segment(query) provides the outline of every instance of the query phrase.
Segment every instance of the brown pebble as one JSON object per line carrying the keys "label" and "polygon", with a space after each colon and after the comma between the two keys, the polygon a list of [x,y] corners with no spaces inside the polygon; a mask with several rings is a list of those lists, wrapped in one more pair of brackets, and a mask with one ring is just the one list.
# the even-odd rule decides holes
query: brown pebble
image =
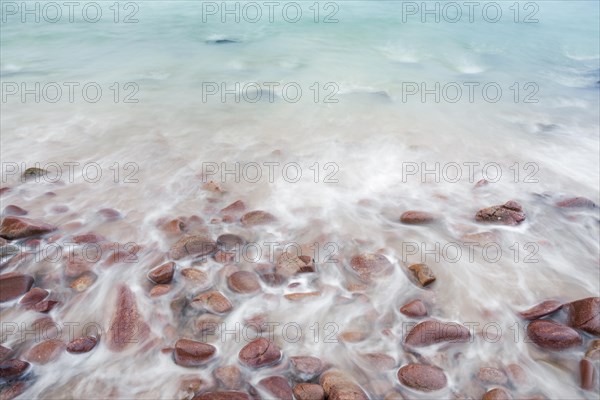
{"label": "brown pebble", "polygon": [[587,390],[594,390],[596,386],[596,381],[597,375],[596,370],[593,363],[589,360],[584,358],[580,362],[579,366],[580,370],[580,384],[582,389]]}
{"label": "brown pebble", "polygon": [[96,345],[98,341],[97,337],[89,336],[77,338],[68,343],[66,348],[67,352],[75,354],[86,353],[92,350]]}
{"label": "brown pebble", "polygon": [[433,283],[437,279],[429,267],[425,264],[419,263],[421,264],[414,264],[409,266],[409,270],[412,271],[413,275],[422,287],[426,287]]}
{"label": "brown pebble", "polygon": [[28,211],[18,206],[14,205],[9,205],[4,208],[3,213],[6,216],[20,216],[27,215]]}
{"label": "brown pebble", "polygon": [[350,266],[355,273],[357,273],[361,280],[368,281],[374,277],[389,274],[393,269],[393,265],[384,255],[376,253],[363,253],[352,257],[350,261]]}
{"label": "brown pebble", "polygon": [[323,373],[320,378],[319,382],[326,394],[328,400],[368,400],[368,397],[361,387],[351,380],[350,378],[340,371],[334,370],[330,370]]}
{"label": "brown pebble", "polygon": [[562,308],[562,303],[554,300],[546,300],[526,310],[518,313],[521,317],[527,320],[534,320],[550,314]]}
{"label": "brown pebble", "polygon": [[309,380],[315,377],[321,373],[324,367],[323,362],[319,358],[311,356],[294,356],[289,358],[294,371],[298,376],[304,380]]}
{"label": "brown pebble", "polygon": [[246,271],[237,271],[230,275],[227,280],[228,286],[232,291],[245,294],[258,292],[261,287],[257,275],[252,272]]}
{"label": "brown pebble", "polygon": [[213,374],[219,386],[225,389],[230,390],[234,390],[242,388],[243,382],[242,375],[240,370],[236,365],[232,365],[218,367],[214,370]]}
{"label": "brown pebble", "polygon": [[498,385],[503,385],[507,383],[508,379],[505,373],[497,368],[487,367],[483,367],[478,370],[477,379],[484,383]]}
{"label": "brown pebble", "polygon": [[159,297],[164,295],[170,292],[172,288],[172,285],[168,284],[158,284],[154,286],[153,286],[150,291],[149,293],[150,297]]}
{"label": "brown pebble", "polygon": [[507,366],[506,371],[509,378],[514,387],[518,387],[527,384],[527,374],[523,368],[520,365],[512,363]]}
{"label": "brown pebble", "polygon": [[77,244],[95,244],[100,243],[106,241],[106,238],[94,232],[87,232],[87,233],[75,235],[71,238],[71,241]]}
{"label": "brown pebble", "polygon": [[221,314],[226,313],[232,310],[233,306],[229,300],[221,293],[217,291],[211,291],[202,293],[195,297],[190,304],[193,307],[199,309],[204,309],[210,312],[217,314]]}
{"label": "brown pebble", "polygon": [[49,339],[38,344],[31,348],[27,353],[26,357],[28,361],[35,363],[41,364],[45,364],[56,359],[65,348],[65,344],[61,341],[56,339]]}
{"label": "brown pebble", "polygon": [[536,344],[543,348],[551,350],[563,350],[580,345],[582,341],[581,337],[577,331],[565,325],[549,320],[535,320],[528,325],[527,330],[528,337]]}
{"label": "brown pebble", "polygon": [[30,290],[23,296],[19,302],[21,305],[29,309],[35,307],[36,304],[43,300],[48,296],[49,292],[44,289],[36,287]]}
{"label": "brown pebble", "polygon": [[11,359],[0,362],[0,378],[7,379],[15,378],[21,375],[26,371],[30,364],[27,362],[17,359]]}
{"label": "brown pebble", "polygon": [[245,211],[246,207],[245,203],[241,200],[237,200],[224,208],[219,212],[222,214],[232,214],[241,213]]}
{"label": "brown pebble", "polygon": [[113,351],[121,351],[133,344],[138,344],[145,340],[149,335],[150,329],[141,316],[138,309],[135,296],[129,287],[122,283],[118,288],[118,292],[116,305],[111,322],[109,330],[106,337],[106,343],[108,348]]}
{"label": "brown pebble", "polygon": [[100,209],[97,213],[105,219],[105,220],[110,221],[118,220],[118,219],[122,218],[122,216],[120,212],[114,209],[110,208],[103,208],[105,209]]}
{"label": "brown pebble", "polygon": [[323,389],[320,385],[316,384],[306,383],[300,383],[295,385],[293,389],[293,393],[297,400],[325,400],[325,393]]}
{"label": "brown pebble", "polygon": [[313,292],[294,293],[286,294],[284,296],[285,298],[291,301],[300,301],[309,298],[319,297],[321,294],[321,292],[315,291]]}
{"label": "brown pebble", "polygon": [[178,240],[171,248],[169,252],[170,257],[177,260],[187,257],[200,257],[212,254],[217,250],[216,243],[207,236],[201,235],[194,235],[190,236],[185,236]]}
{"label": "brown pebble", "polygon": [[495,388],[486,392],[483,396],[482,400],[511,400],[513,399],[511,395],[505,389],[501,388]]}
{"label": "brown pebble", "polygon": [[23,217],[11,216],[5,216],[0,224],[0,237],[10,240],[20,239],[35,236],[43,235],[56,230],[56,227],[41,221],[36,220]]}
{"label": "brown pebble", "polygon": [[21,274],[14,272],[4,274],[0,275],[0,302],[3,302],[15,299],[28,292],[32,286],[34,281],[33,277],[29,275]]}
{"label": "brown pebble", "polygon": [[572,302],[565,305],[569,316],[569,320],[568,325],[574,328],[579,329],[597,336],[600,336],[600,297],[589,297]]}
{"label": "brown pebble", "polygon": [[253,368],[259,368],[278,363],[282,356],[281,351],[276,344],[264,338],[259,338],[249,343],[242,348],[239,353],[239,360],[246,365]]}
{"label": "brown pebble", "polygon": [[245,214],[241,217],[241,222],[243,226],[250,227],[260,225],[270,224],[277,221],[276,217],[269,213],[261,210],[255,210],[257,211],[252,211]]}
{"label": "brown pebble", "polygon": [[59,302],[58,301],[50,300],[45,300],[35,304],[34,308],[36,312],[45,313],[47,313],[51,311],[55,306],[59,304]]}
{"label": "brown pebble", "polygon": [[[222,391],[220,392],[209,392],[197,395],[191,400],[252,400],[252,398],[247,394],[242,392],[236,391]],[[254,400],[257,400],[256,397]]]}
{"label": "brown pebble", "polygon": [[259,381],[258,385],[271,395],[276,399],[285,400],[293,400],[293,393],[291,388],[288,382],[284,377],[280,376],[270,376]]}
{"label": "brown pebble", "polygon": [[428,315],[428,311],[425,305],[422,301],[417,299],[410,302],[404,305],[400,308],[400,312],[403,314],[413,318],[417,318],[424,317]]}
{"label": "brown pebble", "polygon": [[181,275],[186,279],[200,285],[201,286],[207,284],[209,281],[209,276],[203,271],[198,270],[193,268],[185,268],[181,270]]}
{"label": "brown pebble", "polygon": [[397,375],[400,382],[406,386],[420,391],[424,391],[428,392],[443,389],[447,384],[447,379],[443,370],[437,367],[423,364],[409,364],[399,368]]}
{"label": "brown pebble", "polygon": [[515,201],[511,200],[502,205],[498,205],[482,209],[478,211],[475,218],[479,222],[492,223],[506,225],[517,225],[524,221],[526,217],[521,205]]}
{"label": "brown pebble", "polygon": [[11,355],[13,351],[10,349],[1,345],[0,346],[0,361],[2,361],[6,359]]}
{"label": "brown pebble", "polygon": [[175,343],[174,356],[174,360],[176,364],[186,367],[197,367],[207,363],[216,353],[216,348],[209,344],[187,339],[180,339]]}
{"label": "brown pebble", "polygon": [[0,390],[0,400],[11,400],[21,395],[27,388],[27,381],[14,381],[12,382],[7,382]]}
{"label": "brown pebble", "polygon": [[302,271],[302,269],[306,267],[306,263],[296,254],[288,252],[284,252],[278,257],[277,262],[275,268],[276,273],[284,277],[290,277]]}
{"label": "brown pebble", "polygon": [[466,342],[469,340],[470,336],[469,330],[461,324],[444,322],[432,319],[432,320],[423,321],[413,327],[408,333],[405,338],[405,343],[410,346],[418,347],[422,347],[443,342],[449,342],[453,343],[460,342]]}
{"label": "brown pebble", "polygon": [[557,202],[555,206],[562,208],[596,208],[597,206],[593,201],[584,197],[573,197],[575,198],[570,198]]}
{"label": "brown pebble", "polygon": [[241,237],[237,235],[233,234],[221,234],[217,239],[216,243],[220,250],[227,252],[236,250],[237,251],[241,250],[242,246],[245,244],[245,240]]}
{"label": "brown pebble", "polygon": [[434,215],[430,213],[422,211],[406,211],[401,215],[400,220],[402,223],[415,225],[428,224],[434,222],[436,219]]}
{"label": "brown pebble", "polygon": [[171,282],[175,271],[175,262],[168,262],[161,265],[151,270],[148,274],[148,278],[153,282],[157,284],[166,284]]}

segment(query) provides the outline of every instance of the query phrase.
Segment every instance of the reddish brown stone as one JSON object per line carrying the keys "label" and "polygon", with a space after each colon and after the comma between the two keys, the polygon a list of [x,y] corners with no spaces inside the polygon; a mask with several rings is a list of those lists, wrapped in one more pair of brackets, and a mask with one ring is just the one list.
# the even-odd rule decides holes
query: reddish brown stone
{"label": "reddish brown stone", "polygon": [[237,235],[231,234],[221,234],[217,239],[216,243],[219,248],[224,251],[240,250],[245,243],[245,240],[241,237]]}
{"label": "reddish brown stone", "polygon": [[550,320],[535,320],[528,325],[527,332],[530,339],[540,347],[551,350],[562,350],[577,346],[581,344],[582,340],[578,332],[569,327]]}
{"label": "reddish brown stone", "polygon": [[86,232],[88,233],[80,234],[76,235],[72,237],[71,241],[74,243],[78,244],[95,243],[95,244],[100,243],[106,241],[106,238],[94,232]]}
{"label": "reddish brown stone", "polygon": [[368,397],[361,387],[351,380],[341,372],[336,370],[330,370],[323,373],[320,377],[319,382],[326,394],[328,400],[368,400]]}
{"label": "reddish brown stone", "polygon": [[164,295],[170,292],[172,288],[172,285],[168,284],[158,284],[154,286],[150,289],[149,295],[152,297],[159,297]]}
{"label": "reddish brown stone", "polygon": [[95,347],[98,342],[98,338],[91,336],[85,336],[87,337],[82,337],[75,339],[68,343],[66,348],[67,352],[75,354],[86,353],[90,351]]}
{"label": "reddish brown stone", "polygon": [[600,297],[589,297],[566,304],[565,306],[568,312],[569,318],[569,326],[576,328],[600,337]]}
{"label": "reddish brown stone", "polygon": [[15,299],[28,292],[33,284],[34,280],[33,276],[12,272],[0,275],[0,302],[3,302]]}
{"label": "reddish brown stone", "polygon": [[550,314],[562,308],[562,303],[554,300],[546,300],[526,310],[518,313],[521,317],[527,320],[534,320]]}
{"label": "reddish brown stone", "polygon": [[41,364],[45,364],[56,359],[61,353],[65,349],[65,345],[62,341],[55,339],[49,339],[38,344],[31,348],[28,352],[26,356],[27,360],[31,362]]}
{"label": "reddish brown stone", "polygon": [[413,275],[420,285],[424,287],[428,286],[433,283],[437,279],[429,267],[425,264],[420,264],[414,264],[409,266],[409,270],[413,273]]}
{"label": "reddish brown stone", "polygon": [[27,308],[32,308],[39,302],[43,300],[48,296],[49,292],[44,289],[35,287],[37,288],[33,288],[23,296],[19,302],[22,305]]}
{"label": "reddish brown stone", "polygon": [[220,210],[221,214],[232,214],[241,213],[245,211],[246,210],[246,206],[244,202],[240,200],[238,200],[233,203],[229,205],[222,209]]}
{"label": "reddish brown stone", "polygon": [[495,388],[486,392],[483,396],[482,400],[512,400],[513,398],[505,389],[501,388]]}
{"label": "reddish brown stone", "polygon": [[504,372],[496,368],[487,367],[483,367],[479,369],[477,376],[478,380],[484,383],[498,385],[503,385],[508,382],[508,378]]}
{"label": "reddish brown stone", "polygon": [[209,280],[209,276],[205,272],[192,268],[186,268],[181,270],[181,275],[186,279],[200,286],[207,284]]}
{"label": "reddish brown stone", "polygon": [[26,371],[30,364],[27,362],[17,359],[10,359],[0,363],[0,378],[9,379],[17,377],[21,375]]}
{"label": "reddish brown stone", "polygon": [[366,253],[362,254],[356,255],[350,259],[350,266],[359,276],[362,280],[367,281],[374,277],[388,274],[393,270],[393,266],[389,260],[383,255],[375,253]]}
{"label": "reddish brown stone", "polygon": [[35,304],[34,308],[36,312],[45,313],[46,313],[52,310],[55,306],[59,304],[59,302],[58,301],[50,300],[45,300]]}
{"label": "reddish brown stone", "polygon": [[153,282],[157,284],[166,284],[171,282],[175,271],[175,262],[168,262],[161,265],[151,270],[148,274],[148,278]]}
{"label": "reddish brown stone", "polygon": [[282,356],[281,351],[276,344],[264,338],[259,338],[249,343],[242,348],[239,353],[239,360],[246,365],[253,368],[259,368],[278,363]]}
{"label": "reddish brown stone", "polygon": [[216,251],[216,243],[207,236],[199,235],[193,236],[184,236],[171,247],[169,254],[171,258],[178,260],[187,257],[200,257],[212,254]]}
{"label": "reddish brown stone", "polygon": [[209,392],[197,395],[191,400],[252,400],[248,394],[242,392],[236,391],[223,391],[219,392]]}
{"label": "reddish brown stone", "polygon": [[323,389],[320,385],[316,384],[306,383],[300,383],[295,385],[293,389],[293,393],[297,400],[325,400],[325,393]]}
{"label": "reddish brown stone", "polygon": [[0,224],[0,237],[10,240],[18,239],[46,234],[56,230],[55,226],[36,220],[22,217],[8,216],[3,218]]}
{"label": "reddish brown stone", "polygon": [[11,382],[8,382],[5,386],[0,389],[0,400],[11,400],[21,395],[27,388],[27,382],[23,381],[15,381]]}
{"label": "reddish brown stone", "polygon": [[579,365],[580,369],[580,385],[582,389],[587,390],[594,390],[596,386],[596,370],[593,364],[590,360],[584,358],[581,360]]}
{"label": "reddish brown stone", "polygon": [[417,318],[424,317],[428,315],[428,311],[425,305],[422,301],[417,299],[410,302],[406,304],[400,308],[400,312],[403,314],[413,318]]}
{"label": "reddish brown stone", "polygon": [[229,300],[221,293],[217,291],[210,291],[208,292],[202,293],[197,296],[192,300],[191,305],[192,307],[206,310],[213,313],[220,314],[226,313],[232,310],[233,306]]}
{"label": "reddish brown stone", "polygon": [[288,382],[284,377],[278,376],[272,376],[263,379],[259,381],[259,386],[262,388],[276,399],[285,400],[293,400],[293,393],[291,387]]}
{"label": "reddish brown stone", "polygon": [[527,384],[527,374],[523,368],[519,365],[514,363],[508,365],[506,369],[507,374],[513,386],[518,387]]}
{"label": "reddish brown stone", "polygon": [[65,275],[69,278],[76,278],[82,276],[82,275],[91,273],[94,266],[94,264],[80,253],[77,252],[70,254],[67,258],[65,266]]}
{"label": "reddish brown stone", "polygon": [[307,263],[295,254],[288,252],[284,252],[278,257],[277,262],[275,268],[276,273],[284,277],[290,277],[300,272],[307,267]]}
{"label": "reddish brown stone", "polygon": [[437,218],[432,214],[427,212],[421,211],[406,211],[401,215],[400,220],[402,223],[415,225],[428,224],[434,222]]}
{"label": "reddish brown stone", "polygon": [[324,365],[322,361],[319,358],[310,356],[294,356],[290,358],[291,364],[295,373],[305,380],[309,380],[320,374],[323,371]]}
{"label": "reddish brown stone", "polygon": [[252,272],[246,271],[237,271],[230,275],[227,280],[228,286],[232,291],[239,293],[254,293],[259,291],[261,287],[258,279],[257,275]]}
{"label": "reddish brown stone", "polygon": [[209,344],[187,339],[180,339],[175,343],[174,358],[175,363],[181,366],[188,367],[197,367],[207,363],[216,353],[216,348]]}
{"label": "reddish brown stone", "polygon": [[4,208],[3,213],[4,215],[9,216],[20,216],[27,215],[28,211],[18,206],[14,205],[9,205]]}
{"label": "reddish brown stone", "polygon": [[249,227],[268,224],[275,222],[277,220],[275,216],[267,212],[259,210],[255,210],[257,211],[252,211],[245,214],[241,217],[241,222],[243,226]]}
{"label": "reddish brown stone", "polygon": [[582,197],[573,197],[575,198],[570,198],[557,202],[555,206],[562,208],[596,208],[597,206],[592,200]]}
{"label": "reddish brown stone", "polygon": [[237,366],[233,365],[229,365],[216,368],[213,373],[218,385],[225,389],[230,390],[236,390],[241,388],[243,384],[242,374],[240,370]]}
{"label": "reddish brown stone", "polygon": [[143,341],[148,337],[150,330],[148,326],[143,320],[138,310],[136,302],[135,296],[128,286],[123,284],[119,286],[116,306],[107,336],[106,342],[107,346],[110,350],[119,352],[125,349],[131,344],[139,343]]}
{"label": "reddish brown stone", "polygon": [[479,222],[491,223],[507,225],[517,225],[524,221],[526,217],[520,204],[511,200],[502,205],[497,205],[479,210],[476,215],[476,220]]}
{"label": "reddish brown stone", "polygon": [[110,208],[106,208],[98,210],[98,214],[106,220],[109,221],[113,221],[122,218],[122,216],[120,212],[114,209]]}
{"label": "reddish brown stone", "polygon": [[300,301],[308,298],[319,297],[321,294],[321,292],[315,291],[313,292],[292,293],[286,294],[284,296],[285,298],[291,301]]}
{"label": "reddish brown stone", "polygon": [[437,367],[421,364],[409,364],[400,368],[397,373],[399,381],[404,385],[417,390],[426,392],[439,390],[447,386],[447,379],[443,370]]}
{"label": "reddish brown stone", "polygon": [[470,334],[468,329],[462,325],[457,323],[450,323],[438,321],[433,319],[431,320],[423,321],[412,328],[406,336],[405,343],[410,346],[418,347],[422,347],[443,342],[450,342],[454,343],[459,342],[466,342],[470,339]]}

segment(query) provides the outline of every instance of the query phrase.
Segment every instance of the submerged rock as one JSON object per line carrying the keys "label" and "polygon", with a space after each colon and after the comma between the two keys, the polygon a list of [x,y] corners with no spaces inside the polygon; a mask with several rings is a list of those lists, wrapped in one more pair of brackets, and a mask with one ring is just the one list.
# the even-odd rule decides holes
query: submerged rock
{"label": "submerged rock", "polygon": [[413,318],[417,318],[424,317],[428,315],[428,311],[424,303],[420,299],[416,299],[404,305],[400,308],[400,312],[403,314]]}
{"label": "submerged rock", "polygon": [[259,210],[255,210],[257,211],[252,211],[245,214],[241,217],[241,222],[243,226],[249,227],[268,224],[278,221],[275,216],[267,212]]}
{"label": "submerged rock", "polygon": [[117,302],[106,340],[107,346],[110,350],[119,352],[123,350],[133,343],[140,343],[146,339],[149,335],[150,330],[148,326],[142,318],[138,310],[135,296],[128,286],[121,284],[118,289]]}
{"label": "submerged rock", "polygon": [[35,236],[43,235],[55,231],[56,227],[41,221],[22,217],[12,216],[8,216],[3,218],[0,224],[0,237],[10,240],[19,239]]}
{"label": "submerged rock", "polygon": [[45,364],[56,359],[62,352],[66,348],[65,344],[61,341],[56,339],[49,339],[38,344],[31,348],[27,353],[26,358],[31,362],[41,364]]}
{"label": "submerged rock", "polygon": [[153,282],[157,284],[165,284],[170,283],[173,277],[175,270],[175,262],[168,262],[161,265],[151,270],[148,274],[148,278]]}
{"label": "submerged rock", "polygon": [[596,388],[596,384],[597,376],[596,369],[593,363],[589,360],[584,358],[580,362],[579,366],[580,372],[580,385],[582,389],[587,390],[593,390]]}
{"label": "submerged rock", "polygon": [[429,286],[431,284],[437,279],[429,267],[425,264],[419,263],[421,264],[414,264],[408,267],[413,274],[415,278],[420,284],[423,287]]}
{"label": "submerged rock", "polygon": [[543,348],[551,350],[562,350],[577,346],[582,343],[581,337],[577,331],[565,325],[549,320],[535,320],[528,325],[527,330],[528,336],[534,343]]}
{"label": "submerged rock", "polygon": [[436,216],[430,213],[422,211],[406,211],[400,216],[400,221],[405,224],[417,225],[428,224],[436,221]]}
{"label": "submerged rock", "polygon": [[325,396],[325,392],[321,386],[317,384],[307,383],[300,383],[295,385],[293,389],[293,394],[297,400],[324,400]]}
{"label": "submerged rock", "polygon": [[572,327],[576,328],[597,336],[600,336],[600,297],[589,297],[572,302],[565,305],[568,312],[569,318],[568,324]]}
{"label": "submerged rock", "polygon": [[68,343],[66,348],[67,352],[75,354],[79,354],[89,352],[95,347],[98,342],[98,338],[91,336],[77,338]]}
{"label": "submerged rock", "polygon": [[0,362],[0,378],[7,379],[11,379],[19,376],[23,374],[28,368],[30,364],[27,362],[17,359],[11,359]]}
{"label": "submerged rock", "polygon": [[546,300],[526,310],[518,313],[522,318],[528,320],[534,320],[550,314],[562,308],[562,303],[554,300]]}
{"label": "submerged rock", "polygon": [[437,320],[431,319],[418,324],[411,329],[406,336],[404,341],[407,345],[417,347],[422,347],[444,342],[461,343],[469,341],[470,337],[469,330],[463,325],[456,323],[441,322]]}
{"label": "submerged rock", "polygon": [[319,382],[327,396],[327,400],[368,400],[368,397],[361,387],[350,379],[350,378],[340,371],[334,370],[330,370],[323,373],[320,378]]}
{"label": "submerged rock", "polygon": [[20,216],[27,215],[28,211],[18,206],[14,205],[9,205],[5,207],[3,211],[3,215],[10,216],[8,215],[16,216]]}
{"label": "submerged rock", "polygon": [[305,380],[309,380],[317,376],[322,372],[324,368],[324,364],[319,358],[311,356],[294,356],[290,357],[290,361],[293,371],[300,377]]}
{"label": "submerged rock", "polygon": [[502,205],[497,205],[479,210],[476,215],[476,220],[480,222],[491,223],[506,225],[517,225],[524,221],[526,217],[521,205],[515,201],[511,200]]}
{"label": "submerged rock", "polygon": [[258,385],[275,398],[282,400],[293,400],[293,394],[292,389],[287,380],[287,379],[281,376],[270,376],[259,381]]}
{"label": "submerged rock", "polygon": [[350,266],[354,272],[356,272],[362,281],[368,281],[374,277],[390,273],[393,269],[393,265],[384,255],[376,253],[363,253],[352,257],[350,261]]}
{"label": "submerged rock", "polygon": [[197,367],[205,364],[216,354],[216,348],[209,344],[187,339],[180,339],[175,343],[174,356],[175,363],[181,366],[188,367]]}
{"label": "submerged rock", "polygon": [[447,379],[443,370],[437,367],[421,364],[409,364],[399,368],[397,375],[400,382],[404,385],[417,390],[428,392],[443,389],[447,384]]}
{"label": "submerged rock", "polygon": [[239,353],[239,360],[248,367],[259,368],[278,363],[280,361],[282,354],[278,346],[274,343],[264,338],[259,338],[249,343],[242,348]]}
{"label": "submerged rock", "polygon": [[224,389],[233,390],[240,389],[243,384],[242,374],[239,368],[235,365],[228,365],[219,367],[214,370],[213,374],[219,386],[223,387]]}
{"label": "submerged rock", "polygon": [[226,313],[232,310],[233,306],[229,300],[221,293],[217,291],[211,291],[202,293],[195,297],[190,304],[193,308],[203,309],[216,314],[221,314]]}
{"label": "submerged rock", "polygon": [[217,249],[215,242],[207,236],[199,235],[195,235],[191,236],[184,236],[171,247],[169,254],[171,258],[178,260],[187,257],[199,257],[208,255],[214,253]]}
{"label": "submerged rock", "polygon": [[512,400],[513,398],[508,391],[507,391],[503,388],[495,388],[486,392],[483,396],[482,400]]}
{"label": "submerged rock", "polygon": [[245,294],[254,293],[260,291],[261,287],[259,282],[258,277],[255,273],[248,271],[237,271],[230,275],[227,280],[228,286],[232,291]]}
{"label": "submerged rock", "polygon": [[555,206],[562,208],[594,208],[598,207],[592,200],[582,197],[573,197],[557,202]]}
{"label": "submerged rock", "polygon": [[221,391],[219,392],[209,392],[201,394],[195,396],[192,400],[252,400],[249,394],[237,391]]}

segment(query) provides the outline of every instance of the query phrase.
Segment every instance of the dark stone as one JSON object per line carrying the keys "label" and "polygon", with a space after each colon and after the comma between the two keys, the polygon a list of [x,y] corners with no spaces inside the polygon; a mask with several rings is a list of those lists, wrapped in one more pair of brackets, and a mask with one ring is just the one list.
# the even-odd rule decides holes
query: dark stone
{"label": "dark stone", "polygon": [[388,274],[393,270],[393,266],[389,260],[383,255],[376,253],[363,253],[352,257],[350,261],[350,266],[359,276],[363,281],[367,281],[376,276]]}
{"label": "dark stone", "polygon": [[413,318],[417,318],[424,317],[428,315],[428,311],[425,305],[422,301],[417,299],[410,302],[404,305],[400,308],[400,312],[403,314]]}
{"label": "dark stone", "polygon": [[447,379],[443,370],[437,367],[421,364],[409,364],[400,368],[397,373],[399,381],[404,385],[417,390],[428,392],[443,389],[447,384]]}
{"label": "dark stone", "polygon": [[17,359],[10,359],[0,363],[0,378],[9,379],[17,377],[21,375],[26,371],[30,364],[27,362]]}
{"label": "dark stone", "polygon": [[85,336],[87,337],[82,337],[75,339],[68,343],[66,348],[67,352],[75,354],[85,353],[91,351],[95,347],[98,342],[98,338],[91,336]]}
{"label": "dark stone", "polygon": [[148,274],[148,278],[153,282],[157,284],[167,284],[171,282],[175,271],[175,262],[168,262],[161,265],[151,270]]}
{"label": "dark stone", "polygon": [[524,311],[518,313],[523,318],[527,320],[534,320],[553,313],[561,308],[562,308],[562,303],[552,300],[546,300]]}
{"label": "dark stone", "polygon": [[259,338],[249,343],[242,348],[239,353],[239,360],[246,365],[253,368],[260,368],[266,366],[275,364],[279,362],[282,356],[281,351],[276,344],[264,338]]}
{"label": "dark stone", "polygon": [[0,302],[12,300],[28,292],[34,283],[34,278],[29,275],[20,274],[15,272],[12,272],[0,275]]}
{"label": "dark stone", "polygon": [[216,348],[209,344],[187,339],[179,339],[175,344],[174,357],[175,363],[181,366],[188,367],[197,367],[205,364],[216,354]]}
{"label": "dark stone", "polygon": [[492,223],[506,225],[517,225],[524,221],[526,217],[520,204],[511,200],[504,204],[490,207],[479,210],[476,215],[476,220],[479,222]]}
{"label": "dark stone", "polygon": [[43,235],[55,231],[56,227],[41,221],[22,217],[8,216],[4,218],[0,224],[0,237],[10,240],[19,239],[35,236]]}
{"label": "dark stone", "polygon": [[535,320],[528,325],[527,332],[530,339],[540,347],[551,350],[562,350],[581,345],[582,340],[578,332],[568,326],[549,320]]}
{"label": "dark stone", "polygon": [[186,257],[199,257],[208,255],[213,253],[217,250],[216,243],[206,236],[198,235],[193,236],[184,236],[173,245],[170,250],[170,257],[176,260]]}
{"label": "dark stone", "polygon": [[410,346],[418,347],[422,347],[444,342],[450,342],[454,343],[459,342],[467,342],[470,337],[469,329],[457,323],[449,323],[431,319],[432,320],[423,321],[412,328],[406,336],[405,343]]}
{"label": "dark stone", "polygon": [[270,394],[276,399],[285,400],[293,400],[293,393],[291,387],[288,382],[284,377],[280,376],[272,376],[263,379],[259,381],[259,386],[261,387]]}
{"label": "dark stone", "polygon": [[569,318],[569,326],[576,328],[597,336],[600,336],[600,297],[589,297],[566,304],[565,306],[568,312]]}

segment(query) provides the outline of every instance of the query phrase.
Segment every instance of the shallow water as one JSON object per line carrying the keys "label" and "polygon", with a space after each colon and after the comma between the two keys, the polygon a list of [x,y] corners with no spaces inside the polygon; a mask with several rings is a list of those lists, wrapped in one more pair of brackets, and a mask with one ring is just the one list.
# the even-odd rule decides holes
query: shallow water
{"label": "shallow water", "polygon": [[[119,4],[119,23],[115,23],[111,3],[99,2],[104,17],[92,24],[76,13],[74,22],[21,21],[20,9],[14,16],[3,7],[0,74],[2,82],[1,144],[2,166],[2,208],[13,203],[29,211],[28,216],[59,226],[63,247],[74,234],[95,231],[120,247],[132,242],[141,248],[133,262],[93,268],[98,280],[83,293],[74,293],[63,274],[65,262],[43,260],[1,270],[29,273],[63,303],[48,314],[62,328],[93,322],[107,335],[120,282],[133,289],[141,313],[152,332],[150,345],[134,344],[122,352],[110,351],[103,340],[87,355],[61,354],[54,362],[33,366],[23,398],[184,398],[191,394],[180,389],[182,377],[195,376],[210,382],[214,367],[237,362],[238,352],[246,343],[244,320],[261,313],[276,326],[273,336],[285,356],[314,355],[345,371],[375,399],[396,388],[408,398],[451,398],[454,391],[481,397],[473,376],[480,367],[519,363],[529,375],[529,385],[512,391],[516,399],[539,393],[553,399],[595,398],[597,392],[579,389],[578,363],[587,346],[561,352],[544,351],[523,339],[526,323],[514,313],[549,298],[565,302],[600,294],[599,209],[558,209],[556,201],[579,195],[600,203],[599,83],[600,79],[599,4],[591,1],[536,1],[535,23],[522,22],[532,10],[522,1],[517,24],[511,2],[497,2],[504,15],[496,24],[475,13],[473,22],[421,21],[422,14],[403,15],[404,1],[343,1],[319,4],[319,22],[315,24],[311,2],[300,2],[305,16],[292,24],[276,12],[273,21],[220,20],[221,15],[207,15],[201,3],[150,1]],[[146,273],[164,260],[175,238],[158,228],[160,218],[197,215],[205,221],[202,229],[214,239],[222,233],[236,233],[261,249],[261,255],[241,254],[237,268],[253,271],[259,263],[274,263],[269,247],[278,255],[288,243],[299,244],[317,262],[317,274],[301,274],[288,280],[298,287],[262,285],[261,294],[242,296],[229,291],[225,276],[231,269],[211,259],[178,261],[178,270],[193,265],[209,274],[216,290],[224,291],[235,308],[220,321],[235,334],[204,337],[190,328],[199,315],[172,311],[170,303],[181,296],[193,297],[201,288],[188,286],[177,273],[170,293],[151,299]],[[416,359],[401,346],[410,319],[398,312],[400,306],[418,297],[427,303],[431,317],[468,324],[494,337],[496,327],[502,328],[498,340],[479,337],[471,343],[420,349],[421,356],[445,370],[449,387],[433,396],[401,387],[394,369],[377,374],[359,355],[378,351],[393,356],[398,367]],[[23,354],[40,339],[22,334],[41,314],[22,310],[10,302],[2,304],[3,344]],[[218,347],[218,357],[205,368],[191,369],[175,365],[170,354],[161,352],[181,337],[204,339]],[[357,291],[348,264],[352,255],[380,251],[394,264],[394,270]],[[528,219],[516,228],[475,223],[476,210],[513,199],[522,204]],[[277,217],[277,223],[250,228],[222,221],[219,209],[242,199],[250,210],[266,210]],[[409,277],[407,265],[425,261],[438,278],[432,289],[420,289]],[[425,227],[400,224],[399,215],[414,208],[442,215],[442,221]],[[462,246],[463,234],[494,231],[493,249]],[[51,171],[48,176],[23,183],[19,174],[36,164]],[[250,384],[285,370],[285,365],[246,373]],[[321,291],[321,296],[294,303],[283,298],[283,293]],[[109,223],[96,214],[102,207],[118,209],[124,218]],[[339,333],[364,331],[364,340],[349,344],[338,338]],[[21,90],[40,84],[39,101]],[[211,179],[224,191],[216,193],[202,186]],[[282,327],[299,324],[301,337]],[[71,100],[65,82],[77,82]],[[321,21],[334,10],[337,23]],[[139,22],[121,22],[131,11]],[[300,87],[302,95],[296,103],[294,88]],[[483,177],[492,183],[474,188]],[[103,92],[93,103],[95,86]],[[56,84],[63,90],[55,103]],[[64,328],[62,341],[72,340]],[[223,99],[221,84],[230,91]],[[39,245],[48,249],[48,236]],[[494,87],[502,90],[497,102]],[[85,94],[80,88],[93,83]]]}

